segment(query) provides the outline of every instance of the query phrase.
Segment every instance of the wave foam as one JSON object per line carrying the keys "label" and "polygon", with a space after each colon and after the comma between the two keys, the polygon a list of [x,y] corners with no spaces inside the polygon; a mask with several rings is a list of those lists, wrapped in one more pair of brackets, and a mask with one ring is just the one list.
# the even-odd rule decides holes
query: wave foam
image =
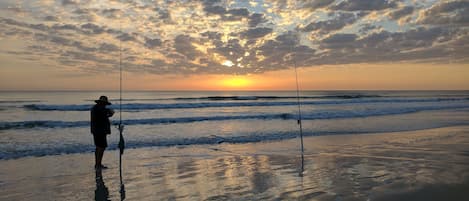
{"label": "wave foam", "polygon": [[[317,110],[310,112],[304,112],[302,115],[303,120],[329,119],[350,118],[359,118],[375,116],[395,115],[412,113],[431,110],[439,110],[456,109],[469,108],[469,104],[461,104],[459,105],[433,106],[419,106],[403,108],[386,108],[372,109],[350,110]],[[138,119],[131,119],[123,120],[123,124],[128,125],[153,125],[164,124],[187,123],[206,121],[216,121],[239,120],[251,119],[268,120],[276,119],[293,120],[297,120],[297,114],[293,113],[281,113],[279,114],[265,114],[243,115],[221,116],[210,116],[188,117],[160,118]],[[90,125],[88,121],[76,121],[72,122],[64,121],[26,121],[22,122],[0,122],[0,130],[37,128],[55,128],[78,127],[82,127]]]}
{"label": "wave foam", "polygon": [[[211,102],[189,103],[164,103],[166,104],[158,103],[151,104],[143,103],[134,103],[122,104],[122,109],[127,110],[146,110],[169,109],[187,109],[198,108],[221,107],[245,107],[268,106],[286,106],[297,105],[297,101],[287,101],[265,102],[252,101],[250,102]],[[424,103],[435,102],[460,102],[469,100],[469,98],[427,98],[425,99],[356,99],[336,100],[314,101],[302,101],[301,105],[317,105],[340,104],[354,104],[377,103],[416,103],[420,102]],[[31,110],[48,111],[88,111],[93,106],[89,104],[83,105],[57,105],[35,104],[31,104],[27,105],[24,105],[24,107]],[[111,108],[117,109],[119,105],[112,105]]]}

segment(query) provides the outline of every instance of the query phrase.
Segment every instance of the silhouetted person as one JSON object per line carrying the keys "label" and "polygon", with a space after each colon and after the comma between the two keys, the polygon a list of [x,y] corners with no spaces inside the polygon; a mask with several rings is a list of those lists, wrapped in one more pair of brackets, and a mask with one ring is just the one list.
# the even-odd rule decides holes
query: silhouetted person
{"label": "silhouetted person", "polygon": [[111,134],[110,123],[109,117],[110,117],[114,114],[113,110],[106,108],[107,105],[111,105],[106,96],[102,96],[97,100],[95,100],[96,104],[91,109],[91,123],[90,121],[91,128],[91,132],[94,138],[94,143],[96,147],[95,154],[95,168],[99,169],[108,168],[102,165],[102,160],[104,152],[107,146],[107,134]]}

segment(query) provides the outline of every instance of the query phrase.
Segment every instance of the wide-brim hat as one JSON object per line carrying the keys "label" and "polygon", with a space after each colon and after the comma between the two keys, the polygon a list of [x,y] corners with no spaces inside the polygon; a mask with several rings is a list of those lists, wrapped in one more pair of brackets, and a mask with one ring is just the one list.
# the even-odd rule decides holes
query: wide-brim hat
{"label": "wide-brim hat", "polygon": [[109,102],[107,97],[105,96],[99,96],[101,97],[97,100],[94,101],[97,103],[105,103],[107,105],[111,105],[111,103]]}

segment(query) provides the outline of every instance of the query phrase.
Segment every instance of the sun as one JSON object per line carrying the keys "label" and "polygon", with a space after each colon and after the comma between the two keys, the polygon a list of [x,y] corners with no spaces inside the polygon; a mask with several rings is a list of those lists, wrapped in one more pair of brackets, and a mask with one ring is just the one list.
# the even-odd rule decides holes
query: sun
{"label": "sun", "polygon": [[221,85],[226,88],[239,89],[244,89],[249,87],[252,85],[252,81],[249,79],[245,77],[239,76],[236,76],[227,78],[221,80]]}

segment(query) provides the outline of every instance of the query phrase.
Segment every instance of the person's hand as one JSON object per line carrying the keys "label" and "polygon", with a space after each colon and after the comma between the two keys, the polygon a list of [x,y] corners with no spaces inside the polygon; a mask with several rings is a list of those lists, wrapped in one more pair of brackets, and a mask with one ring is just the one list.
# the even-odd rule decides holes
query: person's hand
{"label": "person's hand", "polygon": [[108,114],[109,118],[111,115],[112,117],[115,112],[113,109],[109,109]]}

